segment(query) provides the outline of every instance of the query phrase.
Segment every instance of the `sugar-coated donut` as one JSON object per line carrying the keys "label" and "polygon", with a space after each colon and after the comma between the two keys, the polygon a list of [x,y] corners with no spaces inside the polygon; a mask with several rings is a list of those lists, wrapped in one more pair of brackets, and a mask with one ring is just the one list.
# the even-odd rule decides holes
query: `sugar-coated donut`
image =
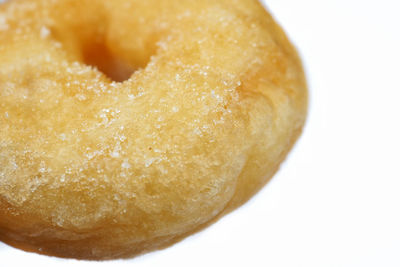
{"label": "sugar-coated donut", "polygon": [[306,117],[307,93],[304,75],[299,57],[281,29],[257,0],[11,0],[0,6],[0,240],[21,248],[58,256],[91,259],[105,259],[131,256],[165,246],[198,229],[206,223],[243,203],[265,184],[277,169],[300,133]]}

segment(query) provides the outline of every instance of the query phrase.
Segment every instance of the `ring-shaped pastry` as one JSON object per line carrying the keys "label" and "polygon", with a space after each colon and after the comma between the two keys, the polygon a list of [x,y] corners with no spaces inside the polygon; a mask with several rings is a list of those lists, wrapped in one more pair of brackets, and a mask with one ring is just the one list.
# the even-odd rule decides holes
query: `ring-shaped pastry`
{"label": "ring-shaped pastry", "polygon": [[91,259],[127,257],[167,245],[195,230],[211,220],[243,203],[264,185],[277,169],[300,133],[305,120],[307,96],[305,79],[299,57],[281,29],[256,0],[203,0],[199,1],[181,0],[17,0],[0,5],[0,239],[12,245],[58,256]]}

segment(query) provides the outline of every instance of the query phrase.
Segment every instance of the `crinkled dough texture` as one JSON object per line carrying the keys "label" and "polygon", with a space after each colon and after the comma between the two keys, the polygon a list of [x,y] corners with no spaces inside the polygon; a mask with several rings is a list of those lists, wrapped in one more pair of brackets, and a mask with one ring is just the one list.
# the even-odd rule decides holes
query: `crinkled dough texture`
{"label": "crinkled dough texture", "polygon": [[0,6],[0,239],[18,247],[58,256],[91,259],[127,257],[167,245],[195,230],[214,218],[240,205],[264,185],[276,170],[301,131],[305,119],[307,96],[302,66],[296,52],[278,25],[256,0],[29,0],[12,0]]}

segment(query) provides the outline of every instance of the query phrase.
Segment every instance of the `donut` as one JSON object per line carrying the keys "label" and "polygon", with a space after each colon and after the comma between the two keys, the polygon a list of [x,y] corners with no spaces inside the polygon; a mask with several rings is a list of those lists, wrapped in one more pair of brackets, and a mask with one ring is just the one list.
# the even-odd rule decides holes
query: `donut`
{"label": "donut", "polygon": [[110,259],[130,257],[167,246],[202,228],[244,203],[272,177],[302,131],[307,109],[307,87],[300,58],[283,31],[257,0],[56,0],[11,0],[0,5],[0,240],[15,247],[43,254],[78,259]]}

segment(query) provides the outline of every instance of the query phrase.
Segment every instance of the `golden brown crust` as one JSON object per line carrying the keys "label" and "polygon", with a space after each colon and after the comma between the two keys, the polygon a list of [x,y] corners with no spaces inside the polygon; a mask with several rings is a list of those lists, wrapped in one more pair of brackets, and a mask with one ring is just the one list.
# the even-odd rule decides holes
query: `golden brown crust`
{"label": "golden brown crust", "polygon": [[221,214],[240,205],[255,193],[272,176],[299,135],[305,119],[307,100],[306,86],[300,60],[283,32],[257,1],[227,0],[210,1],[132,0],[16,0],[0,5],[0,239],[14,245],[64,257],[95,259],[125,257],[164,246],[192,231]]}

